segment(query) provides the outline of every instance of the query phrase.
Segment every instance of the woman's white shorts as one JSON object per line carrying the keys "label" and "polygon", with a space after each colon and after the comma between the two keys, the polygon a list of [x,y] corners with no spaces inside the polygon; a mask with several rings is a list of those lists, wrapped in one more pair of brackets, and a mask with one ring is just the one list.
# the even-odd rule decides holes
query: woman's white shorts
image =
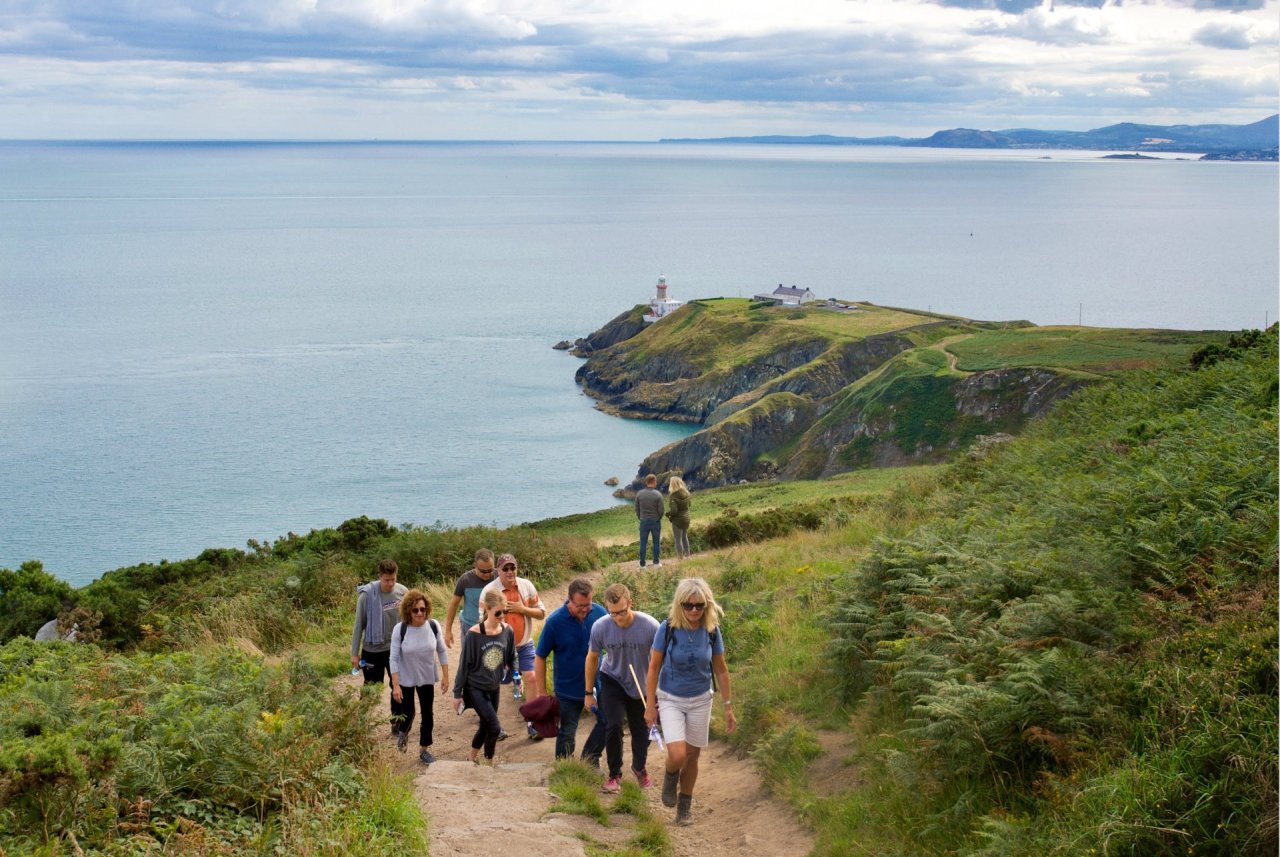
{"label": "woman's white shorts", "polygon": [[675,741],[682,741],[693,747],[704,748],[709,742],[709,728],[713,696],[711,692],[690,698],[671,695],[659,689],[657,693],[657,704],[664,740],[669,743]]}

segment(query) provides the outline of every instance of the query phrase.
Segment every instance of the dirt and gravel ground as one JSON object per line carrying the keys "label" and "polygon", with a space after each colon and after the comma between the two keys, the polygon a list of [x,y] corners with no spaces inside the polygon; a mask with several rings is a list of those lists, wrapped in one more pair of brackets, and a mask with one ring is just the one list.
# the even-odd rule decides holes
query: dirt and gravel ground
{"label": "dirt and gravel ground", "polygon": [[[453,714],[451,690],[437,688],[433,753],[439,761],[428,767],[417,761],[418,723],[413,725],[407,754],[398,754],[386,728],[380,726],[375,739],[381,742],[383,756],[394,769],[413,774],[415,791],[430,825],[431,855],[491,856],[508,848],[522,857],[574,857],[585,854],[581,833],[599,843],[622,843],[630,836],[630,816],[615,815],[607,828],[586,817],[547,812],[554,799],[546,785],[554,754],[554,740],[530,741],[509,691],[504,691],[499,713],[509,738],[498,743],[494,766],[475,766],[466,760],[477,718],[469,711],[460,716]],[[694,825],[670,828],[677,857],[727,857],[731,855],[806,854],[813,848],[812,835],[798,824],[789,808],[760,789],[753,764],[722,743],[714,742],[704,751],[694,801]],[[672,821],[675,811],[662,806],[657,784],[649,792],[654,816]],[[540,593],[549,610],[565,602],[565,585]],[[661,753],[654,746],[648,766],[655,783],[660,783]],[[585,715],[579,730],[579,748],[585,739],[591,719]],[[436,620],[443,623],[445,605],[437,605]],[[456,639],[450,663],[457,663]]]}

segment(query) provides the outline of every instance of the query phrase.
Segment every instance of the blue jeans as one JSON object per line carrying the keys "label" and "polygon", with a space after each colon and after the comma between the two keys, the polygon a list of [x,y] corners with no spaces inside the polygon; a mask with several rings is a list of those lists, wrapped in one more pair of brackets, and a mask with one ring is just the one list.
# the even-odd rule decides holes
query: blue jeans
{"label": "blue jeans", "polygon": [[[578,725],[583,709],[583,699],[571,699],[557,695],[560,712],[560,723],[556,741],[555,754],[556,758],[572,758],[576,747],[576,736]],[[582,752],[582,759],[597,762],[604,751],[606,724],[603,710],[598,710],[595,724],[588,736]]]}
{"label": "blue jeans", "polygon": [[641,567],[645,567],[645,558],[647,542],[652,535],[653,551],[652,549],[653,561],[656,566],[660,561],[661,519],[648,519],[640,518],[639,523],[640,540],[639,561]]}

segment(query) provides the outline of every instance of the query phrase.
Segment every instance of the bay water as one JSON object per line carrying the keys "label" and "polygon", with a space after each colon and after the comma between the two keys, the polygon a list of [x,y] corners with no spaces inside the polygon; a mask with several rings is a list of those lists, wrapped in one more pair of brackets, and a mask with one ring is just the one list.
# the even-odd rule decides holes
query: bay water
{"label": "bay water", "polygon": [[468,143],[305,144],[0,143],[0,568],[34,559],[78,586],[113,568],[325,527],[364,513],[400,524],[507,524],[601,508],[613,502],[604,479],[633,477],[642,456],[687,433],[692,427],[613,418],[596,411],[572,381],[579,362],[550,345],[583,335],[652,294],[657,276],[667,275],[673,298],[747,296],[785,283],[829,296],[980,318],[1101,326],[1238,329],[1277,319],[1277,170],[1274,164],[1102,160],[1097,153],[656,144]]}

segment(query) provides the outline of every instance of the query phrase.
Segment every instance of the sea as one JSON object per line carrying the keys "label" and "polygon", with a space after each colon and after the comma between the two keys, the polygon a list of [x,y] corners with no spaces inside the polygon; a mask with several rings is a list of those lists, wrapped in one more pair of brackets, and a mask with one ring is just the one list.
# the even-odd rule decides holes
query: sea
{"label": "sea", "polygon": [[753,295],[785,283],[834,297],[978,318],[1099,326],[1235,330],[1273,323],[1277,313],[1277,165],[1197,162],[1193,156],[1120,161],[1085,152],[638,143],[100,143],[0,142],[0,569],[33,560],[77,586],[119,566],[192,557],[207,547],[239,547],[365,515],[418,526],[505,525],[604,508],[614,502],[605,479],[633,477],[644,455],[684,436],[695,427],[606,416],[574,384],[579,360],[551,346],[586,334],[653,294],[659,275],[678,299]]}

